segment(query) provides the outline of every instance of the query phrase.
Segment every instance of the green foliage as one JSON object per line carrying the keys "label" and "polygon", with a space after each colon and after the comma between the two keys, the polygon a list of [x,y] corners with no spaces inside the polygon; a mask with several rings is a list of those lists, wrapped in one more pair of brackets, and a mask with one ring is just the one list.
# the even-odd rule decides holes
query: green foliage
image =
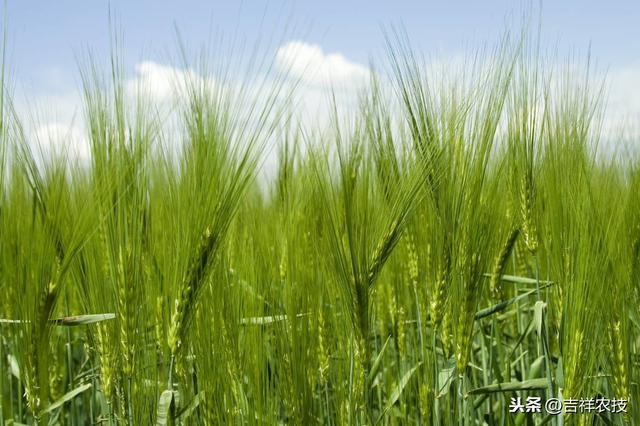
{"label": "green foliage", "polygon": [[[78,425],[85,424],[388,424],[592,424],[593,416],[512,415],[507,411],[512,397],[629,398],[628,415],[601,414],[599,419],[608,424],[637,423],[639,326],[640,172],[639,161],[599,150],[601,93],[587,73],[552,73],[525,37],[515,41],[505,37],[494,51],[476,56],[461,69],[430,73],[402,39],[389,42],[390,77],[374,74],[356,112],[335,111],[326,131],[311,134],[289,121],[292,96],[277,75],[257,91],[249,82],[238,85],[232,66],[209,73],[205,61],[198,63],[200,76],[176,82],[175,127],[170,128],[141,90],[129,97],[116,51],[107,79],[91,58],[81,72],[91,159],[80,165],[64,154],[42,160],[3,90],[0,101],[0,424]],[[256,179],[269,145],[276,144],[277,168],[270,178]]]}

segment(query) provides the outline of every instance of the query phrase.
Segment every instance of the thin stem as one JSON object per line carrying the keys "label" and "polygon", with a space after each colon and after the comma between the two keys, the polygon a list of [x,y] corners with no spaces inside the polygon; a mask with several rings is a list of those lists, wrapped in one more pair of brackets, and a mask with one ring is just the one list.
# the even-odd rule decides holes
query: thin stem
{"label": "thin stem", "polygon": [[[18,402],[18,416],[21,421],[24,419],[23,399],[20,397],[17,398]],[[23,393],[22,387],[22,383],[20,379],[17,380],[18,384],[18,395],[22,395]]]}
{"label": "thin stem", "polygon": [[[66,345],[67,365],[69,385],[69,389],[73,388],[73,357],[71,345],[71,331],[69,327],[66,334],[67,340]],[[71,419],[71,425],[76,424],[76,417],[77,417],[75,400],[70,400],[72,414]],[[65,304],[67,315],[70,315],[69,310],[68,295],[65,295]]]}
{"label": "thin stem", "polygon": [[354,352],[353,337],[352,333],[350,340],[350,357],[349,380],[349,425],[353,424],[352,423],[353,409],[353,397],[352,399],[353,391],[353,383],[354,361]]}
{"label": "thin stem", "polygon": [[128,391],[127,399],[128,421],[128,425],[134,425],[133,421],[132,402],[132,379],[130,376],[128,379]]}
{"label": "thin stem", "polygon": [[4,353],[3,348],[4,350],[4,345],[3,336],[0,329],[0,426],[5,426],[4,417],[4,380],[5,376],[2,372],[3,370],[6,371],[3,367],[5,360]]}
{"label": "thin stem", "polygon": [[331,417],[330,404],[329,397],[328,384],[328,380],[325,380],[324,392],[325,394],[326,411],[327,419],[327,426],[331,426],[332,422],[331,421]]}
{"label": "thin stem", "polygon": [[[555,392],[552,376],[552,368],[549,345],[548,338],[548,327],[545,315],[545,310],[543,309],[541,313],[542,317],[542,336],[540,336],[543,353],[545,360],[545,370],[548,382],[548,386],[547,399],[553,396]],[[539,272],[539,263],[537,253],[534,257],[536,286],[538,301],[542,301],[540,289]]]}
{"label": "thin stem", "polygon": [[173,372],[175,360],[175,356],[172,352],[170,359],[170,361],[168,373],[168,388],[169,390],[173,390],[174,386],[173,379]]}
{"label": "thin stem", "polygon": [[463,389],[464,375],[459,375],[458,380],[458,410],[459,426],[464,426],[465,422],[465,414],[466,400],[464,400]]}
{"label": "thin stem", "polygon": [[114,425],[114,421],[113,417],[114,417],[113,411],[113,407],[111,401],[110,401],[107,403],[108,407],[109,421],[109,425],[112,426]]}
{"label": "thin stem", "polygon": [[[433,362],[434,364],[432,380],[437,386],[438,359],[436,349],[436,331],[435,326],[432,330],[432,346]],[[439,424],[440,420],[440,407],[438,398],[434,398],[434,403],[435,424]],[[437,395],[440,390],[436,385],[436,390],[435,394]]]}

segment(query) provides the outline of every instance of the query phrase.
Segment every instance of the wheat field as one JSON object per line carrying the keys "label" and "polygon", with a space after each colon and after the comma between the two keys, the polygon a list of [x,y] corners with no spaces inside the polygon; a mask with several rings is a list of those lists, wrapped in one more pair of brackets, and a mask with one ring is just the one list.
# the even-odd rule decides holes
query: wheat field
{"label": "wheat field", "polygon": [[[127,97],[117,52],[106,70],[89,61],[81,70],[84,105],[82,115],[91,147],[90,159],[80,164],[62,152],[41,160],[6,89],[12,75],[4,73],[0,112],[0,425],[365,425],[596,425],[639,424],[640,286],[640,157],[620,140],[602,133],[604,85],[592,77],[589,61],[552,69],[528,37],[504,37],[491,49],[477,53],[457,72],[428,75],[408,42],[392,36],[380,68],[361,95],[357,110],[344,113],[336,108],[327,127],[313,132],[291,119],[294,89],[278,82],[259,94],[243,85],[213,87],[195,78],[175,85],[183,101],[175,105],[176,128],[166,131],[162,117],[144,97]],[[261,174],[266,156],[277,155],[277,165],[268,179]]]}

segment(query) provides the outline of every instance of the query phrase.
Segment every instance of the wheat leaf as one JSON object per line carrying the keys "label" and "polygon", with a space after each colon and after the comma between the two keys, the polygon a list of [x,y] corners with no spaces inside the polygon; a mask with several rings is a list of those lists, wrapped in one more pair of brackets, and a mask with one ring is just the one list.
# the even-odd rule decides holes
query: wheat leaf
{"label": "wheat leaf", "polygon": [[49,413],[61,407],[66,403],[70,401],[82,393],[86,391],[92,387],[92,383],[87,383],[76,388],[70,391],[63,396],[41,412],[41,416],[43,414]]}

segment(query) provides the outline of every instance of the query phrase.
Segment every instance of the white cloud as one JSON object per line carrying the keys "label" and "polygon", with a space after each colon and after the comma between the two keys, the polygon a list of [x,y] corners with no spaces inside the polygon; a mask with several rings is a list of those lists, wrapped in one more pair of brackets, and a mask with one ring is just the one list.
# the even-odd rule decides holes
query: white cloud
{"label": "white cloud", "polygon": [[[612,133],[614,137],[621,133],[625,133],[630,136],[639,136],[638,127],[640,123],[640,63],[630,65],[614,69],[607,74],[607,88],[606,109],[604,121],[604,131],[608,133]],[[629,132],[635,132],[635,135],[629,135]]]}
{"label": "white cloud", "polygon": [[306,84],[322,86],[337,84],[362,84],[367,82],[371,72],[365,67],[349,60],[339,53],[325,53],[320,46],[298,41],[290,41],[279,48],[276,54],[276,64],[281,71],[286,72]]}
{"label": "white cloud", "polygon": [[135,75],[126,82],[125,86],[129,95],[134,95],[137,93],[150,96],[153,101],[160,102],[175,100],[184,92],[188,84],[203,85],[211,86],[213,81],[200,75],[192,69],[183,69],[171,66],[161,64],[151,61],[144,61],[135,65]]}
{"label": "white cloud", "polygon": [[[370,71],[365,67],[350,61],[338,53],[324,53],[319,46],[294,41],[281,46],[277,51],[274,58],[277,68],[303,83],[298,85],[296,110],[298,117],[306,127],[321,127],[328,123],[332,89],[337,89],[332,94],[340,112],[353,112],[356,108],[358,91],[369,81]],[[37,151],[44,155],[67,153],[71,159],[86,161],[90,158],[90,145],[84,119],[82,94],[76,89],[52,95],[24,96],[18,111],[29,137]],[[135,64],[132,71],[124,82],[125,94],[128,109],[132,112],[138,95],[161,113],[163,124],[169,127],[175,124],[179,105],[184,96],[187,82],[209,89],[214,89],[215,80],[190,68],[182,68],[149,60],[145,60]],[[270,83],[267,75],[256,75],[243,87],[249,91],[246,95],[255,96],[259,99],[266,97],[277,80]],[[232,86],[244,82],[231,80],[225,83]],[[179,142],[172,140],[171,145]],[[250,102],[250,98],[243,101]]]}
{"label": "white cloud", "polygon": [[[281,46],[274,55],[275,63],[278,69],[301,82],[295,93],[295,102],[291,111],[306,129],[322,129],[331,122],[330,113],[331,102],[335,101],[341,117],[347,117],[357,110],[359,90],[369,82],[370,72],[366,67],[349,60],[339,53],[327,53],[319,46],[297,41],[291,41]],[[84,123],[81,93],[70,89],[66,94],[44,95],[26,98],[17,104],[18,114],[23,119],[28,136],[41,145],[43,154],[67,152],[71,157],[84,161],[90,158],[89,142]],[[640,62],[623,67],[614,68],[607,73],[607,103],[603,123],[603,137],[618,140],[624,135],[635,143],[640,135]],[[184,84],[188,81],[213,87],[213,80],[189,68],[181,68],[150,61],[143,61],[136,64],[125,84],[129,106],[133,108],[133,96],[137,93],[147,94],[149,102],[158,107],[166,106],[173,107],[179,99],[175,92],[184,90]],[[427,74],[438,81],[456,78],[455,70],[466,69],[457,55],[448,59],[439,58],[425,64]],[[272,83],[260,79],[267,76],[257,75],[246,88],[256,91],[256,99],[264,98]],[[387,90],[389,82],[381,75],[381,80]],[[167,138],[173,145],[178,138]],[[286,87],[291,87],[292,81],[288,81]],[[227,84],[241,83],[231,80]],[[34,118],[33,111],[38,111]]]}
{"label": "white cloud", "polygon": [[360,96],[371,81],[372,71],[365,66],[350,60],[342,54],[337,52],[326,52],[321,46],[298,40],[294,40],[281,45],[275,53],[275,65],[277,70],[289,78],[288,83],[295,86],[294,95],[291,106],[294,119],[309,131],[316,130],[324,130],[332,121],[332,111],[335,106],[340,117],[348,122],[358,108]]}
{"label": "white cloud", "polygon": [[[66,155],[70,161],[84,163],[89,161],[91,155],[83,108],[83,96],[78,90],[69,89],[65,92],[27,96],[25,92],[21,93],[16,100],[16,109],[26,132],[29,142],[40,161],[53,156]],[[183,91],[188,81],[197,84],[212,84],[210,79],[206,79],[190,69],[182,69],[149,61],[144,61],[134,65],[134,73],[124,83],[127,106],[132,111],[138,94],[158,108],[170,110],[178,98],[176,91]]]}
{"label": "white cloud", "polygon": [[59,122],[53,122],[37,127],[32,136],[43,158],[54,158],[58,156],[62,156],[67,158],[73,162],[86,163],[90,157],[90,145],[84,131],[80,128],[76,126]]}
{"label": "white cloud", "polygon": [[49,93],[34,95],[29,95],[25,92],[19,92],[13,99],[16,112],[22,126],[26,140],[39,162],[55,156],[63,155],[73,162],[79,161],[84,162],[90,158],[89,142],[84,129],[83,116],[82,95],[76,90],[71,89],[53,94]]}

